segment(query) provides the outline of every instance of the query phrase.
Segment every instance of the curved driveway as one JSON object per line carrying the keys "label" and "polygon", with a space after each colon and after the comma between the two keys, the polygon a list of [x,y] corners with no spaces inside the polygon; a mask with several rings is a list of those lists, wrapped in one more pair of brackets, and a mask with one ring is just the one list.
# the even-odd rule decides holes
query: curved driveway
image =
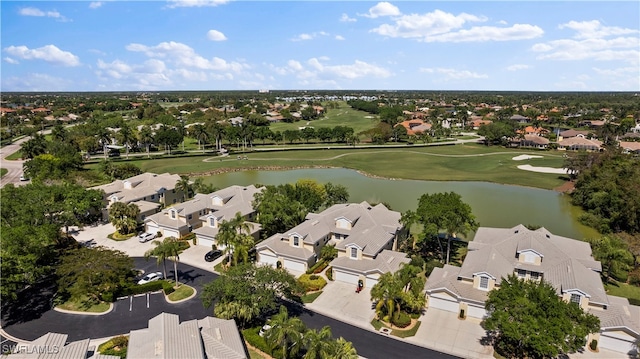
{"label": "curved driveway", "polygon": [[[11,336],[31,341],[49,332],[65,333],[69,335],[68,340],[72,341],[90,338],[102,338],[127,333],[131,330],[148,327],[148,320],[163,312],[179,314],[181,321],[203,318],[212,315],[212,308],[204,308],[199,295],[192,299],[178,304],[167,303],[162,293],[124,298],[116,302],[112,311],[103,315],[85,315],[62,313],[47,307],[39,318],[28,318],[22,321],[14,317],[20,313],[15,310],[2,318],[2,327]],[[288,304],[292,312],[296,311],[300,313],[300,317],[309,328],[319,329],[326,325],[330,326],[334,337],[343,337],[352,343],[360,355],[367,358],[455,358],[455,357],[362,329],[310,311]],[[216,274],[194,267],[180,263],[178,269],[180,281],[194,287],[200,293],[203,285],[217,278]],[[148,271],[162,270],[154,260],[147,261],[140,257],[134,258],[136,267]],[[172,275],[173,271],[171,263],[167,263],[168,276]],[[40,302],[48,298],[39,298]]]}

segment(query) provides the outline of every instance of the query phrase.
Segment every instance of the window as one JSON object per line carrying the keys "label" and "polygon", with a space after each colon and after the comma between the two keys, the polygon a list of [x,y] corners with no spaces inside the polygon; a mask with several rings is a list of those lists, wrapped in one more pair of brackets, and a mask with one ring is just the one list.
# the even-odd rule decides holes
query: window
{"label": "window", "polygon": [[541,275],[537,272],[530,272],[530,278],[531,280],[535,280],[535,281],[539,280],[540,276]]}
{"label": "window", "polygon": [[351,258],[357,258],[357,248],[353,247],[349,250],[351,250]]}
{"label": "window", "polygon": [[172,210],[171,212],[170,210],[171,218],[174,219],[176,218],[176,211]]}
{"label": "window", "polygon": [[188,216],[188,220],[192,220],[192,214],[189,214]]}
{"label": "window", "polygon": [[293,242],[294,246],[299,246],[299,238],[298,236],[294,236],[293,238]]}
{"label": "window", "polygon": [[581,300],[581,295],[577,294],[571,294],[570,302],[573,303],[575,303],[579,305]]}
{"label": "window", "polygon": [[518,269],[517,272],[517,276],[520,278],[525,278],[526,276],[526,270],[524,270]]}
{"label": "window", "polygon": [[151,200],[154,200],[155,199],[155,195],[151,195]]}
{"label": "window", "polygon": [[480,277],[480,279],[479,288],[484,289],[488,289],[489,278],[482,276],[484,277]]}
{"label": "window", "polygon": [[211,217],[209,219],[209,224],[211,227],[215,227],[215,218]]}

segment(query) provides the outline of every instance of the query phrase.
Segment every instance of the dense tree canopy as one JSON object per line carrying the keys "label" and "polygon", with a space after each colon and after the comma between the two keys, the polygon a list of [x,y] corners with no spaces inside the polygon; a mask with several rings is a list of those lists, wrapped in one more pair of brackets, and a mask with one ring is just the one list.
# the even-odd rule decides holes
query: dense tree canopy
{"label": "dense tree canopy", "polygon": [[227,319],[234,318],[243,323],[247,323],[261,314],[275,310],[281,297],[292,300],[297,300],[303,289],[293,276],[283,269],[276,269],[269,266],[256,266],[252,264],[242,264],[230,268],[214,281],[204,286],[202,296],[203,304],[207,307],[214,305],[214,314],[218,317]]}
{"label": "dense tree canopy", "polygon": [[91,248],[82,247],[65,252],[56,271],[61,289],[73,298],[78,298],[86,295],[92,301],[100,301],[108,294],[114,295],[125,283],[125,278],[133,276],[132,269],[134,264],[132,259],[122,252],[101,247]]}
{"label": "dense tree canopy", "polygon": [[632,234],[640,232],[640,162],[638,158],[627,155],[615,150],[611,150],[597,155],[577,155],[584,160],[576,160],[579,164],[579,171],[572,198],[573,203],[584,208],[588,213],[581,219],[601,232],[627,232]]}
{"label": "dense tree canopy", "polygon": [[489,315],[484,322],[484,326],[495,340],[495,348],[500,354],[515,358],[550,358],[577,351],[585,346],[587,334],[598,332],[600,328],[599,319],[593,315],[585,312],[577,304],[563,301],[557,294],[554,288],[546,282],[524,281],[511,274],[509,278],[503,279],[500,287],[490,292],[485,305]]}

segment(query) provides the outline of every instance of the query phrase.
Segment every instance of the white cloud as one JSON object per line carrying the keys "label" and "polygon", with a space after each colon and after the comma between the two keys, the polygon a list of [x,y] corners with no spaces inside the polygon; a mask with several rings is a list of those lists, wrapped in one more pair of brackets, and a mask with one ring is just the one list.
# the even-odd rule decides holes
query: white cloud
{"label": "white cloud", "polygon": [[488,78],[488,75],[482,74],[477,73],[466,70],[458,70],[450,68],[420,68],[420,72],[429,73],[441,74],[446,76],[446,79],[456,80],[469,79],[484,79]]}
{"label": "white cloud", "polygon": [[6,62],[10,64],[19,64],[19,62],[18,61],[14,59],[9,57],[6,57],[4,58],[5,62]]}
{"label": "white cloud", "polygon": [[324,31],[318,31],[320,32],[306,33],[302,33],[291,39],[291,41],[297,42],[298,41],[306,41],[314,39],[320,36],[327,36],[330,34]]}
{"label": "white cloud", "polygon": [[94,1],[89,4],[89,8],[94,9],[96,9],[100,7],[105,3],[101,1]]}
{"label": "white cloud", "polygon": [[640,63],[640,50],[638,46],[640,42],[639,30],[605,26],[596,20],[579,22],[573,21],[559,25],[560,29],[568,29],[576,31],[572,39],[559,39],[533,45],[531,50],[538,53],[537,59],[568,60],[581,60],[590,59],[602,61],[623,61],[635,64]]}
{"label": "white cloud", "polygon": [[577,33],[573,38],[580,39],[584,39],[601,38],[611,36],[632,34],[636,34],[640,32],[638,29],[629,29],[617,27],[611,27],[602,25],[598,20],[593,20],[591,21],[584,21],[580,22],[576,21],[571,21],[568,23],[559,25],[560,29],[568,28],[576,31]]}
{"label": "white cloud", "polygon": [[10,46],[4,49],[9,54],[20,59],[29,60],[38,59],[53,64],[71,67],[80,65],[79,57],[69,52],[61,50],[54,45],[47,45],[42,47],[34,49],[30,49],[25,46]]}
{"label": "white cloud", "polygon": [[384,24],[369,31],[385,36],[395,38],[395,37],[406,38],[423,38],[440,34],[445,34],[460,28],[467,22],[482,22],[487,20],[486,18],[464,13],[456,15],[439,10],[424,14],[416,14],[404,15],[395,19],[394,24]]}
{"label": "white cloud", "polygon": [[429,42],[474,42],[497,41],[507,41],[531,39],[542,36],[544,32],[540,27],[527,24],[515,24],[509,27],[480,26],[471,28],[467,30],[463,30],[430,36],[425,36],[424,41]]}
{"label": "white cloud", "polygon": [[303,74],[306,77],[336,77],[346,79],[353,79],[367,77],[385,78],[391,76],[392,73],[388,70],[382,67],[359,60],[355,60],[353,64],[333,65],[324,64],[328,59],[324,57],[312,58],[306,61],[308,68],[304,68],[300,63],[296,61],[297,65],[296,71]]}
{"label": "white cloud", "polygon": [[217,30],[212,30],[214,29],[207,31],[207,36],[209,40],[216,41],[223,41],[227,40],[227,37],[221,32]]}
{"label": "white cloud", "polygon": [[23,16],[45,17],[49,17],[54,18],[60,21],[68,21],[68,19],[62,15],[57,11],[44,11],[40,9],[33,7],[27,7],[25,8],[21,8],[18,13]]}
{"label": "white cloud", "polygon": [[345,13],[344,12],[341,16],[340,21],[343,22],[356,22],[357,20],[356,18],[352,18],[350,17]]}
{"label": "white cloud", "polygon": [[98,59],[96,75],[103,81],[109,82],[109,86],[113,88],[118,88],[123,85],[127,86],[131,86],[137,89],[153,89],[172,85],[171,75],[175,75],[176,72],[168,70],[164,62],[156,59],[150,59],[140,64],[131,65],[120,60],[115,60],[108,63]]}
{"label": "white cloud", "polygon": [[626,67],[611,69],[603,69],[595,67],[591,69],[593,69],[597,74],[605,76],[618,77],[625,77],[631,75],[636,75],[636,80],[637,82],[638,67]]}
{"label": "white cloud", "polygon": [[358,14],[361,16],[372,18],[376,18],[384,16],[397,16],[401,14],[399,9],[395,6],[388,2],[380,2],[369,9],[368,13],[364,14]]}
{"label": "white cloud", "polygon": [[504,20],[500,20],[499,22],[498,20],[498,24],[503,25],[508,25],[508,22]]}
{"label": "white cloud", "polygon": [[528,69],[530,68],[530,66],[525,64],[513,64],[515,65],[511,65],[506,68],[509,71],[516,71]]}
{"label": "white cloud", "polygon": [[168,8],[191,7],[213,7],[225,4],[229,2],[229,0],[168,0],[169,5],[167,6]]}
{"label": "white cloud", "polygon": [[177,66],[181,67],[185,66],[204,70],[225,71],[240,72],[249,66],[244,63],[236,62],[227,62],[226,60],[216,57],[209,59],[203,57],[195,52],[194,49],[182,43],[172,41],[168,42],[162,42],[155,46],[149,46],[133,43],[126,46],[127,50],[135,52],[143,52],[146,56],[154,58],[161,58],[166,59]]}
{"label": "white cloud", "polygon": [[344,37],[340,35],[336,35],[335,38],[337,40],[339,40],[342,41],[346,39]]}

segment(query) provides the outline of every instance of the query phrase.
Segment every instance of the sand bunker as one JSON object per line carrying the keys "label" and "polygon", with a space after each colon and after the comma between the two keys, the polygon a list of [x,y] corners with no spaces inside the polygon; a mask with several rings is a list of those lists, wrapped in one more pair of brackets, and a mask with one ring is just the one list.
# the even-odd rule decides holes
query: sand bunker
{"label": "sand bunker", "polygon": [[518,161],[531,159],[534,158],[543,158],[543,156],[531,155],[518,155],[520,156],[513,157],[512,160]]}
{"label": "sand bunker", "polygon": [[561,174],[567,174],[569,169],[563,168],[540,167],[536,167],[529,165],[520,165],[516,168],[523,170],[542,173]]}

